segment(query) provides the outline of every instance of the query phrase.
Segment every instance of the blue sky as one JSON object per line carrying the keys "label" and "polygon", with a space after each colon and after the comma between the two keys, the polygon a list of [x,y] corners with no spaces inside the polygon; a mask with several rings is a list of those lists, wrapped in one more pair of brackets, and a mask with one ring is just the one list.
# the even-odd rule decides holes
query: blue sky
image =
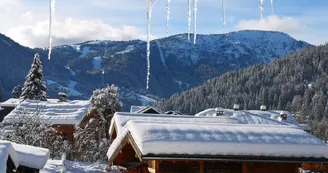
{"label": "blue sky", "polygon": [[[275,15],[271,14],[270,0],[266,0],[264,6],[264,19],[260,20],[260,0],[226,0],[226,13],[227,23],[225,28],[223,28],[221,10],[221,0],[198,0],[197,32],[203,34],[222,33],[244,29],[256,29],[273,30],[285,32],[289,34],[297,39],[304,40],[312,44],[324,44],[328,39],[328,25],[326,21],[328,16],[328,0],[316,0],[315,2],[307,0],[274,0],[274,7]],[[79,43],[88,40],[105,39],[117,40],[146,39],[146,0],[57,0],[56,5],[56,11],[54,25],[54,45]],[[0,5],[0,22],[5,25],[0,25],[0,32],[12,38],[16,41],[26,46],[33,47],[47,47],[49,5],[49,1],[43,0],[1,0]],[[171,0],[171,9],[169,34],[172,35],[187,32],[187,0]],[[152,28],[152,38],[158,38],[165,36],[166,15],[165,6],[166,0],[158,0],[153,9]]]}

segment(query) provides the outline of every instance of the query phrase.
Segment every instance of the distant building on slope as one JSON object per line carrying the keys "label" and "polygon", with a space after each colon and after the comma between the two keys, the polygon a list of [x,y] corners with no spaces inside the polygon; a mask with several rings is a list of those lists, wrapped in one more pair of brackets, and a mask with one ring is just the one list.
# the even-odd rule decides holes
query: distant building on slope
{"label": "distant building on slope", "polygon": [[89,100],[74,100],[70,101],[65,99],[49,99],[46,101],[27,100],[18,102],[12,99],[10,99],[2,104],[1,106],[6,105],[4,106],[10,105],[15,106],[13,110],[3,119],[3,124],[10,124],[14,123],[19,122],[22,116],[31,116],[37,114],[44,120],[52,125],[67,138],[72,141],[73,139],[73,134],[75,125],[81,122],[86,115],[91,105]]}
{"label": "distant building on slope", "polygon": [[131,106],[130,113],[145,114],[162,114],[162,111],[154,107],[150,106]]}
{"label": "distant building on slope", "polygon": [[[280,111],[275,112],[253,111],[238,111],[225,109],[221,109],[220,116],[200,116],[207,112],[211,114],[212,109],[196,116],[178,115],[148,114],[116,113],[113,118],[109,132],[112,142],[107,154],[109,160],[109,164],[119,166],[122,172],[131,173],[168,173],[202,173],[206,172],[253,173],[297,173],[301,167],[306,170],[311,170],[323,164],[322,169],[326,169],[328,161],[328,149],[327,145],[317,138],[304,131],[300,125],[289,116],[289,113]],[[218,111],[214,109],[214,113]],[[287,120],[285,116],[287,113]]]}
{"label": "distant building on slope", "polygon": [[49,158],[50,153],[48,149],[18,144],[11,142],[5,141],[1,141],[0,139],[0,172],[3,173],[7,172],[8,173],[14,173],[12,172],[21,173],[38,173],[40,169],[44,167],[46,163]]}

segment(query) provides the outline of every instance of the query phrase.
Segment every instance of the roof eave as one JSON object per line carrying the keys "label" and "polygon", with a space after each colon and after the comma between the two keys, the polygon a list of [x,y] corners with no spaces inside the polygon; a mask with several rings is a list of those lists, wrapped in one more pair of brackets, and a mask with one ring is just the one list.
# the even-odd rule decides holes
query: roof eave
{"label": "roof eave", "polygon": [[316,158],[294,157],[286,157],[264,156],[213,156],[191,155],[173,155],[175,154],[170,155],[166,154],[167,155],[159,155],[149,154],[142,156],[143,161],[144,160],[181,160],[186,161],[184,160],[193,161],[210,161],[241,162],[259,162],[280,163],[328,163],[328,158]]}

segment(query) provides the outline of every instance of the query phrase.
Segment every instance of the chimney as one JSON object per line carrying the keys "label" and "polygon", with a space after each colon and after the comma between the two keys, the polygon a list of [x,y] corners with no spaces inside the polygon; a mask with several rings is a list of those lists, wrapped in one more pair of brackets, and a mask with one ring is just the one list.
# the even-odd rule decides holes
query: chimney
{"label": "chimney", "polygon": [[260,108],[261,111],[266,111],[266,106],[265,105],[261,105]]}
{"label": "chimney", "polygon": [[286,121],[288,118],[288,112],[284,111],[281,111],[280,116],[280,117],[282,121]]}
{"label": "chimney", "polygon": [[222,108],[215,108],[215,113],[212,115],[215,117],[224,115],[224,109]]}
{"label": "chimney", "polygon": [[62,92],[59,92],[58,94],[59,98],[58,98],[60,102],[67,102],[67,97],[66,93]]}
{"label": "chimney", "polygon": [[240,105],[238,104],[234,104],[233,109],[235,111],[241,110],[240,109]]}

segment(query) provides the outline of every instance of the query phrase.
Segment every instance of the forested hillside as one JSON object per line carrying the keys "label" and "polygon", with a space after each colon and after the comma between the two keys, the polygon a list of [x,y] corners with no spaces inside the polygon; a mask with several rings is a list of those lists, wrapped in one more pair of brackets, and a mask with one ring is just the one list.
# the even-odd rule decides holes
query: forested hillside
{"label": "forested hillside", "polygon": [[[319,47],[312,46],[282,58],[280,60],[276,60],[269,64],[261,65],[256,65],[246,69],[227,73],[217,78],[208,81],[200,87],[193,88],[181,94],[175,94],[166,101],[158,103],[157,106],[164,110],[177,110],[187,114],[194,114],[207,108],[218,107],[232,108],[233,104],[237,103],[240,104],[242,109],[259,109],[260,105],[264,104],[270,109],[288,110],[299,116],[300,120],[306,121],[311,120],[310,124],[315,128],[319,128],[318,124],[320,120],[328,118],[328,49],[328,45],[318,46]],[[322,135],[328,134],[325,128],[321,130]],[[322,127],[326,127],[324,125],[325,121],[321,121]]]}

